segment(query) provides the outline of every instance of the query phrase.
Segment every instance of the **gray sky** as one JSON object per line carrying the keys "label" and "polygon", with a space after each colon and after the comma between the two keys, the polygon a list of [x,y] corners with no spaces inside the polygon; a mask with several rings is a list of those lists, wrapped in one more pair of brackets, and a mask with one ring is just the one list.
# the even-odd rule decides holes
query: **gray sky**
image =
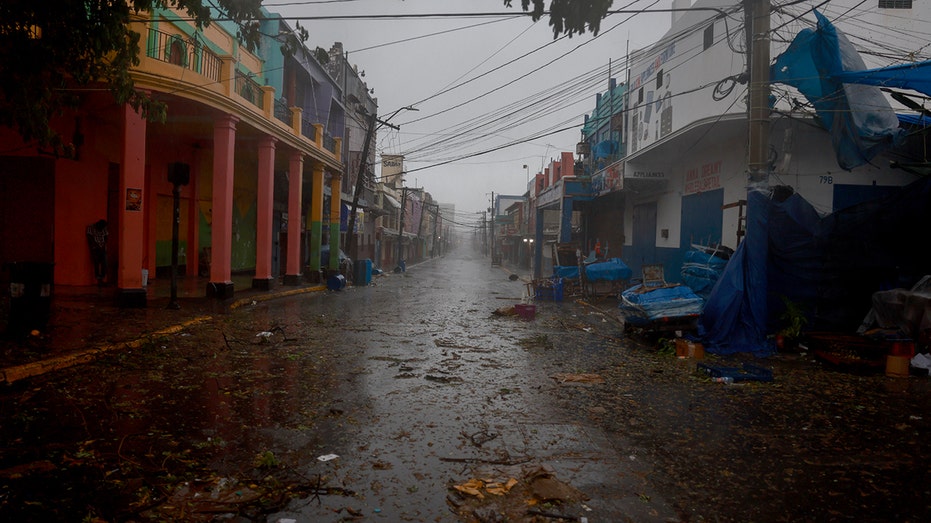
{"label": "gray sky", "polygon": [[[535,23],[521,12],[519,0],[508,10],[501,0],[265,0],[265,8],[288,17],[335,15],[395,15],[457,13],[500,13],[514,16],[357,20],[298,21],[311,33],[307,46],[329,49],[333,42],[340,41],[378,99],[380,117],[384,119],[402,107],[413,105],[419,112],[400,111],[389,122],[401,126],[398,132],[383,128],[378,132],[377,153],[406,155],[407,187],[423,187],[442,203],[454,203],[460,216],[485,210],[490,204],[491,193],[519,195],[526,191],[528,179],[563,151],[575,151],[585,115],[594,109],[596,94],[608,90],[609,67],[620,84],[625,80],[624,59],[629,50],[647,47],[669,30],[671,14],[614,14],[605,19],[597,39],[588,34],[555,41],[546,17]],[[671,0],[614,1],[613,9],[670,8]]]}

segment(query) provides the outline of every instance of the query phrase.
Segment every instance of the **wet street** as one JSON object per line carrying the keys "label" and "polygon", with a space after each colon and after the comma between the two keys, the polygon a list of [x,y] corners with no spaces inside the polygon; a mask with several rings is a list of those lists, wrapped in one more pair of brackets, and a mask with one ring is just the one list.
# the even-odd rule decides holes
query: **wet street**
{"label": "wet street", "polygon": [[0,519],[7,521],[583,521],[924,521],[931,518],[931,389],[928,378],[895,379],[827,370],[807,355],[785,355],[759,363],[774,369],[775,382],[724,385],[695,372],[695,360],[682,360],[651,342],[625,336],[610,300],[600,303],[537,301],[533,321],[494,313],[523,301],[527,285],[478,255],[457,253],[375,279],[375,285],[259,302],[94,363],[20,382],[3,390],[0,415]]}

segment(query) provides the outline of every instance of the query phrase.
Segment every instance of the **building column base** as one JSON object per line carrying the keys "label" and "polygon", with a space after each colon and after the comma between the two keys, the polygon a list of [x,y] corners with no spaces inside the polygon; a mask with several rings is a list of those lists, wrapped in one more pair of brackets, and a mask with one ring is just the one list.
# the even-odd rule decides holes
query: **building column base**
{"label": "building column base", "polygon": [[302,284],[302,275],[299,274],[295,275],[290,274],[284,276],[283,281],[283,285],[288,286],[298,286]]}
{"label": "building column base", "polygon": [[219,300],[223,300],[231,298],[234,296],[234,282],[211,282],[207,284],[206,295],[210,298],[215,298]]}
{"label": "building column base", "polygon": [[273,289],[275,285],[275,280],[271,278],[254,278],[252,281],[252,289],[262,291],[269,291]]}
{"label": "building column base", "polygon": [[136,289],[118,289],[116,297],[117,305],[122,308],[147,308],[147,294],[146,289],[142,288]]}

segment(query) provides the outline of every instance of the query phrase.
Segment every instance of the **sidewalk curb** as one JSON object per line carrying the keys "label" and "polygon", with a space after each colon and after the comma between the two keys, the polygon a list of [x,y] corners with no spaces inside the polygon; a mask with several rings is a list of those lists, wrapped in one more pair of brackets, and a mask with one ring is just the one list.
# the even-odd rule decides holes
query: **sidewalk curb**
{"label": "sidewalk curb", "polygon": [[65,355],[7,368],[0,371],[3,383],[8,384],[24,379],[49,372],[63,369],[92,361],[110,352],[123,349],[140,347],[146,342],[158,337],[179,332],[188,327],[213,320],[212,316],[201,316],[185,322],[149,333],[135,340],[113,344]]}
{"label": "sidewalk curb", "polygon": [[[112,344],[6,368],[0,370],[0,382],[9,385],[20,380],[90,362],[111,352],[119,350],[137,348],[150,341],[159,337],[180,332],[186,328],[214,320],[212,316],[199,316],[185,322],[147,333],[134,340]],[[231,311],[243,306],[284,297],[313,292],[318,292],[326,290],[325,286],[320,285],[278,292],[274,292],[237,299],[228,306]]]}

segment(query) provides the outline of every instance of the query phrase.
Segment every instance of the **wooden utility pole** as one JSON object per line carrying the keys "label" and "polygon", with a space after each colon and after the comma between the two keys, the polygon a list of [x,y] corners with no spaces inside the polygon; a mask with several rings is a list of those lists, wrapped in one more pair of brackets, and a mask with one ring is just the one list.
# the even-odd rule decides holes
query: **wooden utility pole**
{"label": "wooden utility pole", "polygon": [[358,256],[354,251],[355,245],[355,236],[354,232],[356,213],[358,206],[358,202],[360,195],[364,188],[364,175],[367,164],[369,150],[371,142],[377,129],[376,122],[398,131],[400,127],[387,122],[402,110],[418,111],[415,107],[408,106],[399,109],[390,115],[384,120],[378,119],[376,114],[370,114],[368,127],[363,146],[362,157],[361,157],[356,185],[349,216],[347,236],[347,254],[354,259]]}
{"label": "wooden utility pole", "polygon": [[438,204],[432,204],[434,208],[434,215],[433,232],[431,246],[431,258],[436,256],[436,244],[438,240],[437,237],[437,230],[438,224],[439,208]]}
{"label": "wooden utility pole", "polygon": [[359,165],[358,173],[350,211],[348,219],[347,242],[346,250],[348,255],[353,259],[358,258],[358,254],[355,250],[356,244],[355,226],[356,216],[360,195],[364,188],[364,180],[371,140],[375,132],[375,127],[377,119],[377,115],[373,113],[369,115],[369,121]]}
{"label": "wooden utility pole", "polygon": [[491,192],[490,231],[490,251],[491,265],[494,266],[495,264],[495,245],[496,241],[495,220],[496,213],[495,202],[495,197],[494,192]]}

